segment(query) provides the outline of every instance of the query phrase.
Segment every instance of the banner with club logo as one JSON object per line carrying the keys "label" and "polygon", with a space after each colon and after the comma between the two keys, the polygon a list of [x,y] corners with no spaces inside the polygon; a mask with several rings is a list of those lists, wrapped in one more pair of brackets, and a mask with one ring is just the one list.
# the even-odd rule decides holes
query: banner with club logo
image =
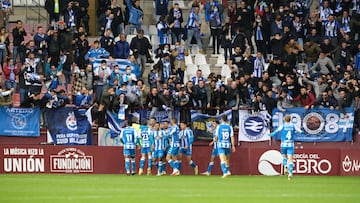
{"label": "banner with club logo", "polygon": [[40,137],[40,112],[39,108],[16,108],[0,107],[0,118],[1,122],[0,129],[0,136],[9,136]]}
{"label": "banner with club logo", "polygon": [[[307,110],[303,110],[305,109],[300,107],[298,108],[289,108],[284,112],[279,111],[278,109],[274,109],[272,118],[274,130],[283,123],[283,119],[285,115],[289,114],[293,123],[303,130],[302,134],[295,132],[295,141],[308,142],[333,142],[352,141],[352,134],[354,119],[354,115],[353,108],[345,108],[346,117],[337,110],[333,110],[326,108],[314,108]],[[278,133],[275,137],[275,139],[281,140],[281,133]]]}
{"label": "banner with club logo", "polygon": [[[167,111],[161,110],[163,111],[156,111],[153,116],[156,120],[158,122],[167,121],[171,122],[170,121],[172,115],[174,118],[179,118],[180,116],[179,111]],[[143,109],[139,111],[140,124],[141,123],[144,121],[142,120],[149,120],[150,118],[151,110],[145,110]]]}
{"label": "banner with club logo", "polygon": [[79,113],[77,109],[70,107],[63,107],[58,109],[47,109],[45,113],[46,118],[48,122],[48,131],[50,135],[53,143],[57,145],[92,145],[92,128],[86,115]]}
{"label": "banner with club logo", "polygon": [[132,67],[132,73],[134,73],[138,78],[140,75],[140,70],[136,67],[133,66],[129,60],[125,59],[95,59],[93,63],[93,67],[94,69],[99,66],[101,65],[101,61],[104,60],[108,61],[107,62],[107,64],[112,70],[116,64],[117,66],[118,64],[120,73],[125,74],[127,65]]}
{"label": "banner with club logo", "polygon": [[238,141],[253,142],[261,141],[265,141],[270,139],[269,135],[270,131],[270,128],[269,130],[271,116],[269,115],[267,111],[262,111],[258,113],[254,114],[250,112],[252,111],[246,110],[239,110],[239,126]]}
{"label": "banner with club logo", "polygon": [[194,139],[197,140],[212,140],[213,138],[213,133],[215,129],[213,128],[212,123],[215,119],[216,120],[220,121],[223,115],[227,115],[228,119],[230,122],[232,117],[231,110],[228,110],[216,116],[211,116],[207,114],[197,113],[192,112],[191,115],[191,119],[193,127]]}

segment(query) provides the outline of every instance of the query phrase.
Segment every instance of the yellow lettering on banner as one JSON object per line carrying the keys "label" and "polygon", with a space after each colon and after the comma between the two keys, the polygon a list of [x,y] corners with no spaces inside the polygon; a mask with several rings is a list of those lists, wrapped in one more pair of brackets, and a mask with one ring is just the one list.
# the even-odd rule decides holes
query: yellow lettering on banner
{"label": "yellow lettering on banner", "polygon": [[193,122],[194,129],[199,130],[206,130],[206,128],[205,123],[201,122]]}

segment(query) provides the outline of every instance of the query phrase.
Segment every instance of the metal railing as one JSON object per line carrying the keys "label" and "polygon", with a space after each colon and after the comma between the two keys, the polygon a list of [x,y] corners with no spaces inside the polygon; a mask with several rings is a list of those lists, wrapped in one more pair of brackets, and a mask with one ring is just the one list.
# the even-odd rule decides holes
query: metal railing
{"label": "metal railing", "polygon": [[28,0],[26,2],[26,21],[31,20],[36,20],[32,17],[35,15],[30,15],[30,12],[32,12],[36,14],[37,15],[37,19],[36,19],[39,24],[42,21],[48,21],[49,17],[48,18],[48,14],[46,14],[44,15],[43,9],[44,11],[44,5],[41,4],[40,0],[32,0],[28,1]]}

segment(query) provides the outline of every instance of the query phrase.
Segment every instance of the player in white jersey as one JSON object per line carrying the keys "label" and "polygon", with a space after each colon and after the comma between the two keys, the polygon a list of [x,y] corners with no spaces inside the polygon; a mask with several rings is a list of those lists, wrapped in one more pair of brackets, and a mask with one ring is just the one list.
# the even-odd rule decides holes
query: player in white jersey
{"label": "player in white jersey", "polygon": [[219,121],[217,120],[213,120],[212,125],[212,130],[213,128],[212,134],[213,132],[213,138],[212,142],[209,143],[209,146],[213,146],[213,149],[211,155],[210,161],[208,165],[207,171],[206,171],[200,174],[202,175],[206,175],[207,176],[211,175],[211,172],[214,165],[214,159],[219,156],[218,152],[217,143],[215,140],[215,129],[216,131],[218,124],[219,126]]}
{"label": "player in white jersey", "polygon": [[147,120],[143,120],[143,122],[141,126],[140,127],[140,132],[137,141],[137,145],[140,146],[141,150],[141,155],[139,171],[139,175],[142,175],[143,173],[143,168],[145,164],[146,157],[148,158],[148,162],[147,175],[149,175],[151,174],[152,162],[152,152],[151,148],[153,144],[153,138],[151,135],[151,131],[148,125],[147,124]]}
{"label": "player in white jersey", "polygon": [[227,116],[223,114],[221,123],[218,125],[216,130],[215,131],[215,140],[217,143],[218,151],[221,163],[221,167],[223,174],[222,178],[225,178],[231,174],[229,170],[229,166],[230,152],[234,152],[236,151],[235,146],[235,140],[232,126],[227,123]]}
{"label": "player in white jersey", "polygon": [[183,121],[181,122],[180,123],[180,130],[179,134],[180,142],[180,150],[178,158],[178,169],[180,172],[181,168],[181,162],[183,154],[187,155],[186,156],[187,161],[190,166],[194,168],[194,171],[195,175],[198,175],[198,167],[194,161],[192,159],[192,144],[194,140],[194,136],[192,130],[186,126],[188,125]]}
{"label": "player in white jersey", "polygon": [[294,143],[294,135],[295,131],[302,133],[303,131],[296,126],[296,125],[291,122],[291,116],[289,115],[285,115],[284,120],[285,122],[281,125],[273,132],[268,136],[274,136],[278,133],[281,132],[281,141],[280,150],[283,157],[283,165],[285,168],[285,173],[289,172],[288,173],[288,178],[290,181],[293,175],[293,162],[294,148],[295,150]]}
{"label": "player in white jersey", "polygon": [[130,160],[131,162],[131,173],[133,176],[136,172],[135,173],[136,161],[135,163],[136,144],[137,132],[132,126],[132,121],[130,118],[128,121],[128,126],[122,129],[120,136],[122,142],[124,146],[123,147],[123,151],[125,159],[125,163],[126,173],[128,175],[130,175]]}

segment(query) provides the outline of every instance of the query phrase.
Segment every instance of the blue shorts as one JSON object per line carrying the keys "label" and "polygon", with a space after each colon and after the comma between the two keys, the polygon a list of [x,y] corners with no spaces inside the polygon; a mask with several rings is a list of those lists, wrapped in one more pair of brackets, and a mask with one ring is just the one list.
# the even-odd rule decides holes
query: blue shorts
{"label": "blue shorts", "polygon": [[179,147],[170,147],[168,153],[169,155],[173,156],[177,156],[179,152]]}
{"label": "blue shorts", "polygon": [[230,148],[218,148],[218,153],[219,155],[223,154],[227,156],[231,155],[230,154]]}
{"label": "blue shorts", "polygon": [[143,147],[145,148],[141,148],[141,154],[148,154],[152,152],[152,151],[150,147]]}
{"label": "blue shorts", "polygon": [[282,155],[289,155],[293,156],[294,154],[294,147],[281,147],[280,150]]}
{"label": "blue shorts", "polygon": [[213,148],[212,152],[212,156],[216,157],[219,156],[218,148]]}
{"label": "blue shorts", "polygon": [[180,153],[185,154],[187,155],[185,156],[192,156],[192,147],[189,147],[186,151],[184,148],[180,148]]}
{"label": "blue shorts", "polygon": [[130,157],[134,158],[136,154],[136,150],[134,149],[125,149],[123,150],[124,156],[132,156]]}
{"label": "blue shorts", "polygon": [[164,151],[162,150],[155,150],[153,154],[153,158],[155,158],[155,159],[164,157]]}

